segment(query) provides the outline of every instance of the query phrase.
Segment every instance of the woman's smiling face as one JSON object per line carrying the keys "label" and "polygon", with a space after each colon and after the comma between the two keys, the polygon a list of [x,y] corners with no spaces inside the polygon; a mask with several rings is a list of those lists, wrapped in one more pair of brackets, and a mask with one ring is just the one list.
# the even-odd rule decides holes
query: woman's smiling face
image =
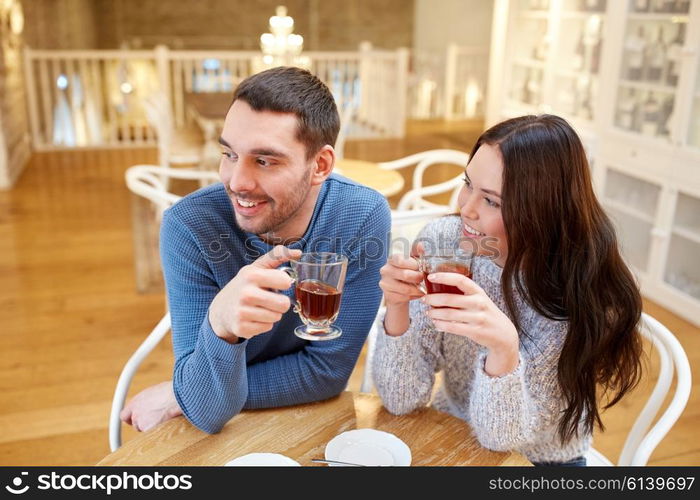
{"label": "woman's smiling face", "polygon": [[458,199],[462,224],[462,237],[472,239],[478,246],[478,254],[483,255],[495,255],[494,262],[502,268],[505,263],[507,256],[507,244],[506,233],[501,211],[501,199],[503,168],[503,161],[498,146],[492,146],[488,144],[482,144],[471,159],[465,171],[465,184],[460,193]]}

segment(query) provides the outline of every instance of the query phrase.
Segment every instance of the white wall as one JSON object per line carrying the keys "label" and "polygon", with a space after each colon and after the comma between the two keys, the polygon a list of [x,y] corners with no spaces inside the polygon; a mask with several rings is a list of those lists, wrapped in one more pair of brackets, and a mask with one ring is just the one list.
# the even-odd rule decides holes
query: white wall
{"label": "white wall", "polygon": [[420,50],[442,50],[450,43],[454,42],[459,45],[490,47],[490,41],[493,0],[415,0],[414,37],[414,48]]}

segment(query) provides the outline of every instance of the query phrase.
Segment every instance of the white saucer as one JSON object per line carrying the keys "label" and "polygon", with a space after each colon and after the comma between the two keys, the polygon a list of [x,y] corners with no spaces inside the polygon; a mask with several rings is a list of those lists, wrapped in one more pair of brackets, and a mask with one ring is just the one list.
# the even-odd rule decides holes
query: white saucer
{"label": "white saucer", "polygon": [[373,429],[358,429],[342,433],[335,437],[325,446],[325,459],[370,466],[409,466],[411,462],[411,451],[405,443],[393,434]]}
{"label": "white saucer", "polygon": [[235,458],[224,465],[229,466],[300,466],[300,464],[294,460],[286,456],[275,453],[252,453]]}

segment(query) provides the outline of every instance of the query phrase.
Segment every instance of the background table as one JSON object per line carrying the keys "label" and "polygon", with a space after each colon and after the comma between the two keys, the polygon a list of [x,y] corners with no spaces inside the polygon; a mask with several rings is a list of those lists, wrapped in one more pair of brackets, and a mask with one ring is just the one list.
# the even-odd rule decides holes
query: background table
{"label": "background table", "polygon": [[233,97],[233,92],[191,92],[186,94],[185,99],[187,104],[195,114],[195,117],[200,117],[207,120],[218,121],[223,122],[232,103]]}
{"label": "background table", "polygon": [[233,98],[233,92],[203,92],[201,93],[187,93],[185,97],[188,110],[199,126],[202,130],[204,138],[204,145],[202,154],[204,159],[205,167],[213,166],[214,168],[218,167],[218,161],[220,158],[218,139]]}
{"label": "background table", "polygon": [[404,179],[402,175],[394,170],[387,170],[381,169],[377,163],[362,160],[348,159],[337,159],[334,169],[335,172],[361,184],[368,186],[376,190],[385,197],[389,197],[398,193],[404,188]]}
{"label": "background table", "polygon": [[195,428],[182,416],[162,424],[152,431],[139,435],[100,461],[98,465],[223,465],[234,458],[253,452],[280,453],[294,459],[304,466],[319,465],[311,462],[311,458],[324,458],[325,444],[342,432],[357,428],[372,428],[393,433],[408,445],[412,453],[412,465],[421,466],[454,465],[531,465],[525,458],[514,452],[496,452],[485,449],[478,442],[465,422],[450,415],[428,408],[418,410],[408,415],[396,416],[390,414],[382,407],[381,400],[375,395],[344,392],[339,396],[327,401],[291,407],[243,412],[230,420],[219,434],[209,435]]}

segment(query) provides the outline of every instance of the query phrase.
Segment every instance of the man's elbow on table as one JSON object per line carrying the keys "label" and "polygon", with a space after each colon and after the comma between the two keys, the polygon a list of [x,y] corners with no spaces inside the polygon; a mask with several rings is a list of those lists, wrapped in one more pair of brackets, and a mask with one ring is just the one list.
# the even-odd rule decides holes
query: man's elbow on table
{"label": "man's elbow on table", "polygon": [[216,434],[220,432],[227,422],[237,415],[241,410],[243,405],[235,411],[230,411],[222,412],[220,409],[215,415],[207,414],[206,408],[202,411],[190,413],[186,410],[183,410],[183,414],[187,418],[189,422],[200,430],[208,434]]}
{"label": "man's elbow on table", "polygon": [[176,386],[175,389],[175,394],[183,414],[189,422],[200,430],[209,434],[215,434],[221,431],[225,424],[239,413],[241,412],[247,397],[247,393],[228,400],[224,397],[220,395],[217,397],[204,399],[198,399],[191,401],[187,398],[183,398]]}
{"label": "man's elbow on table", "polygon": [[341,377],[333,379],[328,382],[327,389],[328,395],[322,399],[327,399],[338,395],[343,392],[347,388],[350,377],[349,375],[346,377]]}

